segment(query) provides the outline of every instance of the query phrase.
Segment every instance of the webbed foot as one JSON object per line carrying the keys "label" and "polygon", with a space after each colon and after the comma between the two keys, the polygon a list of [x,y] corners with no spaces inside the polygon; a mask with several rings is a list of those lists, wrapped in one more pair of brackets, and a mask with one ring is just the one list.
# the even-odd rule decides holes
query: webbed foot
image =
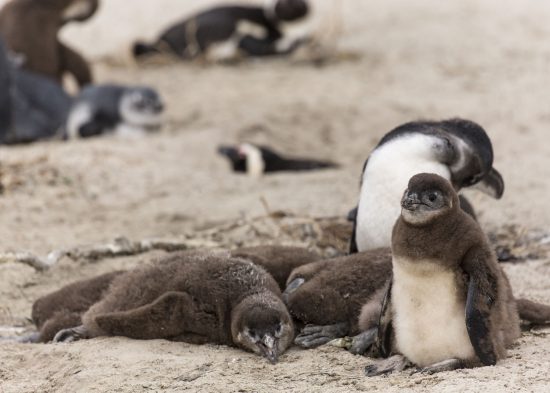
{"label": "webbed foot", "polygon": [[369,349],[374,343],[377,337],[378,329],[376,328],[372,328],[353,337],[349,351],[350,352],[357,355],[365,355]]}
{"label": "webbed foot", "polygon": [[365,375],[369,377],[384,375],[391,373],[395,371],[402,371],[412,364],[404,356],[400,355],[395,355],[371,365],[365,367]]}
{"label": "webbed foot", "polygon": [[316,325],[306,325],[294,340],[295,344],[305,349],[314,348],[323,345],[337,338],[345,336],[350,328],[347,322],[337,324],[320,326]]}
{"label": "webbed foot", "polygon": [[449,359],[424,367],[417,368],[410,374],[418,373],[429,374],[433,374],[446,371],[452,371],[461,368],[463,368],[463,364],[461,360],[457,359]]}
{"label": "webbed foot", "polygon": [[64,329],[60,330],[54,337],[52,341],[55,342],[72,342],[77,341],[81,339],[85,339],[90,338],[87,329],[82,325],[76,327],[72,328]]}

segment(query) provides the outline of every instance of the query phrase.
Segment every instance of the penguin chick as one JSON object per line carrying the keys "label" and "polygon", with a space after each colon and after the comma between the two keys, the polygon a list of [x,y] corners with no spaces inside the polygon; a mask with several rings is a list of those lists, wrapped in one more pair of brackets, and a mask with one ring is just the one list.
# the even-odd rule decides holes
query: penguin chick
{"label": "penguin chick", "polygon": [[283,171],[305,171],[336,168],[339,166],[331,161],[321,161],[302,158],[291,158],[283,156],[266,146],[257,146],[246,143],[235,146],[219,146],[218,153],[228,158],[232,166],[233,171],[238,172],[245,172],[251,176],[260,176],[265,173]]}
{"label": "penguin chick", "polygon": [[61,84],[65,73],[73,76],[80,87],[90,83],[92,79],[92,74],[86,60],[78,53],[61,42],[58,37],[59,31],[64,25],[70,22],[79,22],[88,19],[96,12],[99,2],[95,0],[11,0],[4,5],[0,11],[0,35],[6,40],[6,45],[11,51],[20,55],[24,59],[23,68],[54,80],[57,84]]}
{"label": "penguin chick", "polygon": [[369,156],[364,166],[356,219],[350,247],[351,252],[363,251],[373,248],[391,246],[391,230],[400,213],[399,201],[409,179],[415,174],[424,172],[435,173],[450,181],[456,191],[466,187],[475,187],[497,199],[503,195],[504,183],[498,171],[493,166],[493,151],[491,141],[483,128],[472,121],[461,119],[451,119],[442,121],[420,121],[403,124],[386,134]]}
{"label": "penguin chick", "polygon": [[[60,330],[73,327],[82,324],[81,317],[92,305],[100,300],[114,278],[123,272],[116,271],[88,279],[75,282],[47,295],[41,297],[34,302],[32,310],[32,319],[38,329],[38,333],[21,339],[20,341],[29,342],[46,342],[51,341],[56,333]],[[321,259],[319,255],[304,248],[296,247],[270,245],[240,248],[230,252],[232,257],[246,259],[264,268],[278,283],[282,290],[291,271],[296,267]],[[205,253],[200,250],[190,250],[185,253]]]}
{"label": "penguin chick", "polygon": [[229,252],[185,252],[172,255],[150,266],[132,270],[115,278],[102,299],[91,307],[82,317],[83,324],[74,328],[62,330],[55,336],[54,341],[72,341],[76,339],[118,335],[138,339],[165,339],[195,343],[211,342],[241,347],[266,357],[273,364],[292,342],[294,331],[290,316],[281,299],[281,294],[277,284],[265,270],[249,261],[231,257]]}
{"label": "penguin chick", "polygon": [[265,246],[259,246],[239,248],[231,251],[231,257],[246,259],[264,268],[275,280],[278,284],[281,290],[285,289],[286,283],[289,276],[294,269],[300,266],[322,259],[320,255],[314,252],[301,247],[282,246],[274,245],[269,245]]}
{"label": "penguin chick", "polygon": [[[367,332],[368,342],[363,342],[363,337],[357,337],[352,344],[352,352],[364,353],[374,341],[375,335],[373,330],[378,322],[377,318],[380,313],[382,299],[385,293],[384,287],[391,276],[391,256],[390,249],[375,249],[370,251],[315,262],[299,267],[291,273],[283,297],[292,316],[303,328],[295,339],[295,343],[304,348],[316,347],[339,337],[358,335],[362,332]],[[370,315],[375,315],[374,322],[369,326],[363,325],[361,330],[358,324],[362,306],[367,303],[371,305]]]}
{"label": "penguin chick", "polygon": [[142,135],[149,131],[158,130],[162,124],[162,114],[164,107],[159,94],[153,89],[148,87],[112,85],[105,85],[87,86],[76,98],[69,113],[66,126],[67,138],[85,138],[107,133],[114,133],[120,136],[131,136]]}
{"label": "penguin chick", "polygon": [[411,177],[401,202],[402,212],[394,227],[392,237],[392,279],[385,298],[380,319],[377,346],[383,356],[395,355],[383,361],[366,368],[366,375],[373,376],[404,369],[414,363],[423,372],[432,373],[460,368],[494,364],[506,356],[506,350],[520,335],[518,310],[508,279],[499,265],[486,237],[475,220],[459,208],[458,197],[451,183],[439,175],[422,173]]}
{"label": "penguin chick", "polygon": [[306,0],[268,0],[264,7],[249,5],[224,5],[211,8],[183,20],[166,29],[154,43],[137,42],[133,48],[133,55],[138,59],[151,54],[168,52],[186,60],[201,57],[212,60],[231,60],[243,55],[253,57],[260,57],[290,54],[303,43],[305,39],[296,39],[290,40],[284,35],[283,24],[300,20],[308,14],[309,8]]}

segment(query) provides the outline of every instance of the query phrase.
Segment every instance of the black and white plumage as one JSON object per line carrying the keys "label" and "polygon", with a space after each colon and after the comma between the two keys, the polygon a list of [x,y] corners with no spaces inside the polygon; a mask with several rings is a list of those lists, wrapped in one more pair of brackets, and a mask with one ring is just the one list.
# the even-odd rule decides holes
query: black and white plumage
{"label": "black and white plumage", "polygon": [[129,136],[142,135],[148,131],[158,130],[162,124],[162,114],[164,107],[159,94],[152,88],[140,86],[127,86],[107,84],[86,87],[74,101],[67,120],[66,129],[66,137],[71,138],[85,138],[108,133],[112,133],[123,136]]}
{"label": "black and white plumage", "polygon": [[46,77],[21,69],[11,61],[1,41],[0,43],[0,143],[5,144],[27,143],[45,139],[49,139],[61,136],[63,126],[71,104],[71,99],[58,84]]}
{"label": "black and white plumage", "polygon": [[284,171],[306,171],[335,168],[339,165],[329,161],[323,161],[304,158],[300,158],[286,157],[265,146],[259,146],[247,143],[245,143],[235,146],[220,146],[217,151],[222,155],[228,158],[234,172],[244,172],[251,176],[260,176],[265,173]]}
{"label": "black and white plumage", "polygon": [[153,53],[172,53],[183,59],[192,59],[203,55],[210,59],[219,60],[234,58],[239,53],[249,56],[265,56],[286,54],[290,53],[298,47],[303,40],[287,40],[280,26],[286,22],[292,22],[303,18],[307,15],[309,10],[308,3],[304,0],[268,0],[264,7],[244,5],[237,5],[219,6],[199,13],[172,26],[165,31],[155,43],[150,44],[139,42],[134,45],[133,52],[136,58]]}
{"label": "black and white plumage", "polygon": [[392,228],[400,212],[399,201],[409,179],[415,174],[425,172],[437,174],[450,181],[457,191],[466,187],[475,187],[497,199],[502,196],[504,189],[504,182],[499,172],[493,168],[493,153],[491,141],[482,127],[472,121],[461,119],[452,119],[443,121],[419,121],[403,124],[386,134],[369,156],[363,168],[361,188],[350,250],[352,252],[363,251],[374,248],[390,246]]}

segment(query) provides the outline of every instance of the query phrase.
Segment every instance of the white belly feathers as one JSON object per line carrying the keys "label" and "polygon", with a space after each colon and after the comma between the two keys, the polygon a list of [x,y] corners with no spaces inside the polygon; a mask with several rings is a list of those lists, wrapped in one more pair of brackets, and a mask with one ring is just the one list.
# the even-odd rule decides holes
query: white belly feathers
{"label": "white belly feathers", "polygon": [[451,176],[449,168],[444,164],[437,162],[433,148],[440,140],[433,136],[418,134],[411,134],[386,143],[375,150],[369,157],[368,164],[363,175],[363,180],[360,195],[357,218],[356,239],[358,250],[363,251],[379,247],[389,247],[391,243],[391,235],[392,229],[401,212],[400,201],[410,178],[419,173],[435,173],[449,180]]}
{"label": "white belly feathers", "polygon": [[466,327],[465,318],[465,303],[457,293],[457,288],[454,272],[442,269],[438,264],[430,261],[409,261],[403,258],[393,257],[392,317],[396,338],[397,351],[419,366],[427,366],[437,362],[453,358],[464,359],[469,359],[475,356],[475,352],[471,344]]}

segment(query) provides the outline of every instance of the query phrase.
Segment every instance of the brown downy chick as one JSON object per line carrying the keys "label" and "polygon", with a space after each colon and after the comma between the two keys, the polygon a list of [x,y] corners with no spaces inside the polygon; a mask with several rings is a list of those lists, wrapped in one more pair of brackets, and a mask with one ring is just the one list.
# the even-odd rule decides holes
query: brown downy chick
{"label": "brown downy chick", "polygon": [[246,260],[231,257],[229,252],[208,252],[178,253],[161,260],[150,266],[132,270],[116,278],[101,300],[90,308],[82,318],[83,324],[77,327],[60,331],[53,341],[72,341],[76,339],[118,335],[139,339],[165,339],[197,343],[210,342],[236,346],[253,351],[266,357],[272,362],[276,362],[278,358],[291,344],[294,334],[291,318],[282,300],[278,285],[264,269]]}
{"label": "brown downy chick", "polygon": [[349,335],[357,335],[362,332],[366,333],[366,337],[357,337],[352,345],[352,352],[362,353],[374,342],[375,334],[371,329],[376,328],[377,318],[370,318],[375,321],[369,326],[364,322],[361,330],[358,323],[361,310],[365,303],[371,305],[370,314],[379,316],[382,299],[385,292],[383,288],[391,276],[391,251],[386,248],[319,261],[302,266],[294,270],[288,280],[288,284],[283,296],[292,316],[303,327],[294,342],[304,348],[316,347],[337,338]]}
{"label": "brown downy chick", "polygon": [[92,75],[86,60],[78,53],[59,41],[58,34],[60,29],[68,22],[86,20],[96,12],[99,4],[98,0],[13,0],[6,3],[0,11],[0,33],[5,42],[8,49],[22,57],[22,68],[49,77],[61,83],[65,73],[72,74],[80,87],[92,82]]}
{"label": "brown downy chick", "polygon": [[508,279],[499,265],[486,237],[475,220],[461,210],[456,192],[448,181],[436,174],[418,174],[411,178],[401,202],[402,212],[394,227],[392,237],[393,275],[389,290],[386,296],[380,320],[378,345],[380,353],[385,356],[395,355],[389,358],[366,368],[366,375],[373,376],[403,369],[413,364],[430,373],[483,365],[492,365],[506,356],[506,350],[520,335],[518,310]]}

